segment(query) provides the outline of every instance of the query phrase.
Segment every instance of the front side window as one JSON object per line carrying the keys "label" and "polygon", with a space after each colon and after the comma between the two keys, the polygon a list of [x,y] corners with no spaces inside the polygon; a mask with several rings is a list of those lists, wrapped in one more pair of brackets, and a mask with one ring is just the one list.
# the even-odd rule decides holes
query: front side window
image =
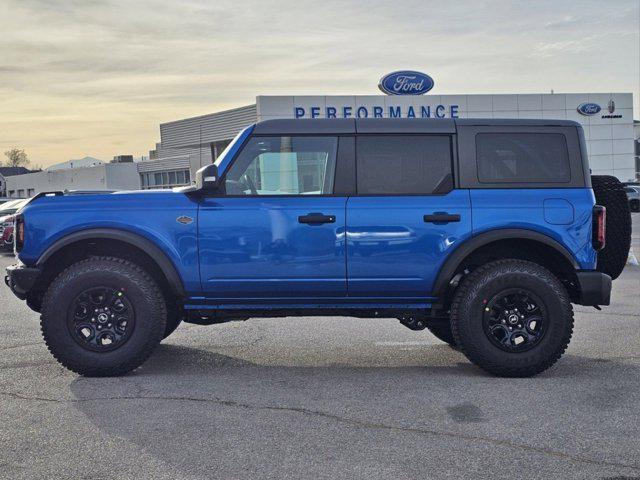
{"label": "front side window", "polygon": [[356,145],[357,173],[357,194],[374,195],[426,195],[438,193],[439,187],[451,179],[452,158],[450,137],[443,135],[370,135],[358,137]]}
{"label": "front side window", "polygon": [[565,183],[571,181],[569,158],[565,135],[554,133],[482,133],[476,135],[476,153],[479,183]]}
{"label": "front side window", "polygon": [[226,195],[312,195],[331,194],[333,190],[337,145],[338,141],[337,137],[284,136],[280,137],[251,137],[230,168],[225,180]]}

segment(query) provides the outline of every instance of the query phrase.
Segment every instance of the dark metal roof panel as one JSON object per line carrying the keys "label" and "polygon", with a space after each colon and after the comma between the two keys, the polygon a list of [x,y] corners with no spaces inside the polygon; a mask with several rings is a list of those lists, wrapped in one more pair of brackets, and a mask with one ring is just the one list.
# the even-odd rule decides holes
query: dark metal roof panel
{"label": "dark metal roof panel", "polygon": [[554,126],[573,127],[582,126],[578,122],[570,120],[554,119],[514,119],[484,118],[464,118],[455,120],[456,125],[463,126],[513,126],[517,127],[522,126]]}
{"label": "dark metal roof panel", "polygon": [[395,133],[399,134],[408,133],[421,133],[425,134],[444,133],[455,133],[455,125],[453,119],[405,118],[368,118],[364,119],[356,119],[356,133],[373,134]]}
{"label": "dark metal roof panel", "polygon": [[400,118],[355,118],[339,119],[278,119],[261,121],[257,123],[253,133],[257,135],[274,135],[278,134],[287,135],[322,134],[418,134],[451,134],[456,132],[456,126],[581,126],[577,122],[569,120],[539,119],[468,119]]}
{"label": "dark metal roof panel", "polygon": [[5,177],[25,174],[29,173],[33,173],[31,171],[24,167],[0,167],[0,175],[1,175]]}
{"label": "dark metal roof panel", "polygon": [[351,134],[355,133],[355,119],[275,119],[258,122],[255,127],[253,133],[255,135],[273,135],[277,134],[290,135],[319,134]]}

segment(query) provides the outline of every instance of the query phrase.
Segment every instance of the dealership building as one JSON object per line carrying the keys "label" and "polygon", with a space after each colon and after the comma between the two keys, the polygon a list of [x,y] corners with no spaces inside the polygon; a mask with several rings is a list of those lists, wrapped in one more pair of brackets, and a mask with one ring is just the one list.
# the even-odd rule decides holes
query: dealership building
{"label": "dealership building", "polygon": [[[487,118],[564,119],[578,121],[584,129],[591,168],[594,174],[614,175],[624,182],[640,180],[640,147],[637,122],[634,130],[632,93],[558,93],[536,94],[470,94],[442,95],[429,93],[417,95],[413,92],[392,92],[383,86],[384,79],[406,72],[395,72],[381,79],[380,87],[387,95],[324,95],[256,96],[256,103],[237,108],[160,124],[160,141],[150,153],[149,160],[126,165],[100,165],[83,172],[70,170],[8,177],[6,189],[16,197],[50,190],[86,188],[111,190],[139,188],[145,189],[168,188],[191,184],[199,168],[214,161],[241,129],[257,121],[273,119],[322,118]],[[412,72],[421,75],[430,82],[429,91],[434,82],[428,75]]]}
{"label": "dealership building", "polygon": [[183,171],[192,178],[198,167],[213,162],[233,137],[246,126],[259,120],[309,118],[476,118],[564,119],[580,122],[584,129],[592,172],[596,174],[614,175],[623,181],[635,181],[638,170],[638,144],[634,135],[633,100],[631,93],[552,93],[546,94],[513,94],[407,95],[325,96],[321,95],[289,96],[257,96],[255,104],[234,109],[160,124],[160,142],[153,154],[157,159],[145,163],[145,171],[141,173],[142,188],[159,188],[173,180],[161,172]]}

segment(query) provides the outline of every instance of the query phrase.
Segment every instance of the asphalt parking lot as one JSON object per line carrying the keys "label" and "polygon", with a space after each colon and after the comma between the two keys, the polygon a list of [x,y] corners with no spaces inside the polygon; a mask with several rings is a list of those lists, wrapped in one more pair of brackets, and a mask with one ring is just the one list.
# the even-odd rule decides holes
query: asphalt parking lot
{"label": "asphalt parking lot", "polygon": [[[426,332],[411,332],[392,319],[306,318],[253,320],[208,327],[182,325],[157,351],[144,366],[126,378],[86,379],[67,371],[52,359],[41,340],[37,316],[3,286],[0,290],[0,478],[90,478],[100,479],[157,478],[178,479],[343,478],[374,479],[477,478],[640,478],[640,267],[629,266],[614,286],[613,305],[599,312],[592,308],[576,307],[576,326],[570,349],[555,367],[534,379],[498,379],[484,374],[458,353]],[[640,255],[640,214],[634,214],[634,251]],[[13,260],[7,256],[0,258],[1,270]]]}

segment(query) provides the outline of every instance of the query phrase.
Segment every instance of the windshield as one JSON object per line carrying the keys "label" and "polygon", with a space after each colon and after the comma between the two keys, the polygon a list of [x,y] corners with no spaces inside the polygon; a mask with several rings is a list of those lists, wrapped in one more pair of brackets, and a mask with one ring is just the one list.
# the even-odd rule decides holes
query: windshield
{"label": "windshield", "polygon": [[18,208],[18,204],[22,201],[17,200],[13,200],[0,205],[0,214],[6,214],[16,212],[14,211]]}

